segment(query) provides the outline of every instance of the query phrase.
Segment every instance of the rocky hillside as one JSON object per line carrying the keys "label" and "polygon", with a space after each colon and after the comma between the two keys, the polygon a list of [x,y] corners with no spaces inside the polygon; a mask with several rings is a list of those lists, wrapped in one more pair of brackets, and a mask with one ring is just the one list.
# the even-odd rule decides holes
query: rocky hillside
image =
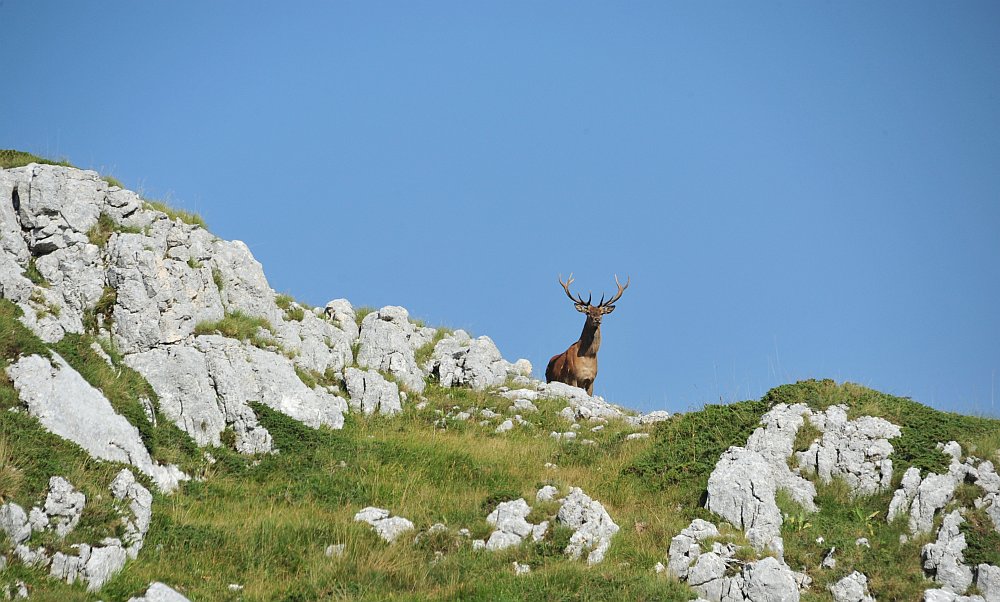
{"label": "rocky hillside", "polygon": [[424,326],[400,307],[357,308],[341,297],[314,309],[272,290],[246,245],[209,234],[200,218],[144,199],[93,172],[25,159],[0,170],[0,452],[0,596],[94,600],[528,599],[773,601],[782,600],[1000,600],[1000,456],[1000,421],[941,413],[916,402],[826,380],[778,387],[762,399],[677,415],[639,415],[572,387],[535,381],[528,361],[508,362],[488,337]]}

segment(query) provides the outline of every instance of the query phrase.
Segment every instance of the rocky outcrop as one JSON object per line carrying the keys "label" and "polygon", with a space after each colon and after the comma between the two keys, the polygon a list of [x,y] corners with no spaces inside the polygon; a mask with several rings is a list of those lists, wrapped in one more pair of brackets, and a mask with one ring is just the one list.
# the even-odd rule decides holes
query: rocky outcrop
{"label": "rocky outcrop", "polygon": [[138,429],[116,412],[103,394],[88,383],[56,353],[51,360],[37,355],[22,358],[8,367],[7,372],[29,414],[37,418],[45,429],[79,445],[93,457],[131,465],[151,477],[162,491],[171,491],[187,476],[173,465],[163,466],[153,461],[143,443]]}
{"label": "rocky outcrop", "polygon": [[532,366],[524,359],[515,364],[506,361],[492,340],[487,335],[473,339],[464,331],[458,330],[439,341],[435,346],[430,359],[424,367],[429,374],[437,378],[443,387],[466,386],[478,391],[502,385],[508,377],[517,375],[530,376]]}
{"label": "rocky outcrop", "polygon": [[152,496],[148,490],[137,482],[130,471],[124,468],[110,485],[115,500],[128,504],[127,508],[119,508],[124,524],[124,540],[111,537],[104,538],[97,544],[75,544],[68,547],[73,553],[57,552],[52,555],[42,546],[32,547],[31,533],[52,529],[61,539],[72,532],[84,508],[87,499],[65,479],[57,476],[51,478],[49,491],[42,506],[33,507],[28,516],[19,505],[12,502],[0,506],[0,526],[11,540],[13,553],[25,566],[48,567],[50,576],[71,583],[82,581],[87,583],[88,591],[95,591],[124,567],[127,558],[136,558],[150,524]]}
{"label": "rocky outcrop", "polygon": [[767,463],[769,476],[774,482],[774,488],[784,490],[797,502],[810,512],[816,511],[815,501],[816,491],[814,484],[789,470],[788,460],[791,456],[797,432],[803,426],[806,416],[812,415],[810,409],[802,404],[791,405],[778,404],[762,416],[761,421],[762,427],[756,429],[747,440],[746,448],[761,455]]}
{"label": "rocky outcrop", "polygon": [[395,383],[388,381],[375,370],[360,370],[356,368],[347,368],[344,373],[345,382],[350,398],[350,407],[367,415],[377,413],[384,415],[393,415],[402,411],[402,407],[398,387]]}
{"label": "rocky outcrop", "polygon": [[706,508],[745,532],[747,539],[758,552],[768,547],[781,550],[780,532],[782,518],[775,499],[777,486],[768,462],[760,453],[740,447],[730,447],[721,457],[709,478]]}
{"label": "rocky outcrop", "polygon": [[[957,486],[968,478],[975,479],[979,472],[974,466],[972,458],[965,463],[961,462],[961,449],[958,443],[953,441],[946,444],[939,444],[938,448],[952,457],[948,472],[941,474],[932,473],[921,479],[918,469],[911,467],[905,472],[899,489],[895,491],[889,507],[887,518],[890,522],[905,511],[909,513],[909,530],[914,534],[931,532],[935,515],[953,499]],[[988,487],[992,483],[988,475],[984,482]],[[987,464],[986,473],[992,468],[992,464]]]}
{"label": "rocky outcrop", "polygon": [[973,581],[973,573],[970,567],[964,564],[964,557],[963,553],[967,546],[965,536],[958,528],[964,521],[959,511],[955,510],[946,516],[938,533],[937,541],[925,545],[922,550],[923,566],[926,574],[946,590],[958,594],[964,594]]}
{"label": "rocky outcrop", "polygon": [[[23,309],[22,322],[46,342],[57,342],[67,333],[83,333],[85,322],[109,335],[127,363],[152,383],[165,402],[161,409],[201,445],[219,445],[219,433],[229,425],[236,433],[237,448],[247,454],[271,451],[270,435],[258,423],[246,402],[258,401],[313,426],[340,427],[347,402],[325,391],[306,388],[296,374],[296,369],[324,374],[338,372],[353,362],[352,345],[358,334],[349,303],[334,303],[336,320],[327,320],[296,305],[290,314],[279,308],[261,266],[242,242],[221,240],[199,226],[181,221],[151,207],[133,192],[109,186],[96,173],[64,167],[32,164],[26,167],[0,171],[0,196],[13,202],[0,204],[0,293]],[[195,336],[197,326],[240,315],[260,320],[268,327],[260,332],[264,350],[239,341]],[[32,263],[46,283],[37,286],[22,274]]]}
{"label": "rocky outcrop", "polygon": [[803,575],[796,573],[778,559],[768,556],[751,562],[737,559],[738,545],[714,542],[709,550],[705,549],[707,539],[719,537],[719,530],[711,523],[697,519],[670,542],[668,569],[675,577],[685,582],[705,600],[712,602],[737,602],[756,601],[795,602],[800,599],[799,587],[807,578]]}
{"label": "rocky outcrop", "polygon": [[160,398],[160,408],[166,417],[190,435],[200,445],[221,445],[220,433],[230,425],[236,434],[236,448],[243,453],[260,453],[272,451],[271,435],[259,424],[249,402],[257,401],[313,427],[342,428],[347,404],[346,400],[322,390],[309,389],[299,378],[291,361],[280,355],[259,349],[248,343],[216,335],[195,336],[190,345],[161,347],[126,357],[126,363],[144,375]]}
{"label": "rocky outcrop", "polygon": [[410,322],[408,312],[404,307],[388,306],[365,315],[361,325],[358,354],[356,359],[359,366],[390,374],[401,384],[411,391],[422,392],[425,387],[424,373],[417,365],[413,351],[432,340],[436,331],[431,328],[419,328]]}
{"label": "rocky outcrop", "polygon": [[822,481],[828,483],[834,478],[842,478],[850,487],[855,495],[870,495],[890,486],[892,475],[892,462],[890,458],[893,448],[889,440],[901,435],[899,427],[881,418],[867,416],[852,420],[847,420],[847,408],[843,406],[832,406],[824,412],[813,412],[809,414],[809,421],[823,432],[821,439],[813,443],[807,451],[796,454],[799,465],[804,471],[816,473]]}
{"label": "rocky outcrop", "polygon": [[533,541],[537,541],[544,537],[548,527],[548,520],[536,525],[528,522],[526,518],[532,510],[525,500],[521,498],[513,501],[501,502],[487,517],[487,522],[496,527],[485,544],[486,550],[499,550],[519,545],[529,536]]}
{"label": "rocky outcrop", "polygon": [[982,595],[986,602],[1000,602],[1000,567],[982,563],[976,566],[975,585]]}

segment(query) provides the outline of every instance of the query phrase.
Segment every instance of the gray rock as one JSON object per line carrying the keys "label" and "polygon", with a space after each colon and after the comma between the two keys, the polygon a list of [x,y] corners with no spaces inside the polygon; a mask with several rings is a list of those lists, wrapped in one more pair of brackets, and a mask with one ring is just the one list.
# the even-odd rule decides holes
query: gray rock
{"label": "gray rock", "polygon": [[123,543],[129,558],[136,559],[143,546],[144,539],[150,527],[152,515],[152,495],[142,484],[137,481],[131,471],[123,468],[111,483],[110,488],[115,499],[128,503],[129,510],[132,516],[124,518],[125,529],[124,527]]}
{"label": "gray rock", "polygon": [[513,421],[508,419],[509,420],[504,420],[501,424],[496,427],[495,432],[497,433],[501,433],[509,431],[513,429],[514,425]]}
{"label": "gray rock", "polygon": [[803,470],[817,473],[822,481],[827,483],[836,477],[844,479],[855,495],[869,495],[886,488],[890,485],[892,474],[892,464],[889,457],[894,450],[888,439],[900,436],[901,432],[897,426],[883,419],[866,416],[848,422],[846,406],[832,406],[825,411],[811,414],[810,421],[821,428],[823,434],[820,442],[815,442],[807,451],[795,454]]}
{"label": "gray rock", "polygon": [[409,390],[419,393],[425,389],[424,374],[417,365],[414,356],[414,349],[411,345],[411,340],[420,337],[417,328],[408,321],[408,312],[402,307],[388,306],[366,315],[362,322],[360,334],[357,361],[359,366],[391,374]]}
{"label": "gray rock", "polygon": [[536,494],[536,501],[541,502],[554,501],[558,495],[558,489],[551,485],[545,485],[538,490]]}
{"label": "gray rock", "polygon": [[130,598],[128,602],[190,602],[190,600],[175,590],[164,584],[159,582],[152,582],[143,596]]}
{"label": "gray rock", "polygon": [[387,543],[391,543],[403,534],[414,529],[413,523],[407,519],[396,516],[391,516],[388,510],[372,507],[366,507],[357,513],[354,517],[355,522],[364,522],[372,526],[378,535]]}
{"label": "gray rock", "polygon": [[923,602],[985,602],[983,597],[977,595],[969,596],[959,595],[944,589],[929,589],[924,592]]}
{"label": "gray rock", "polygon": [[532,412],[537,412],[538,408],[528,399],[521,398],[515,400],[511,407],[511,411]]}
{"label": "gray rock", "polygon": [[588,565],[601,563],[611,543],[611,539],[619,530],[619,526],[615,523],[602,505],[588,496],[579,487],[573,487],[563,501],[557,516],[558,521],[574,530],[564,553],[577,560],[584,552],[588,552],[587,559]]}
{"label": "gray rock", "polygon": [[689,570],[702,554],[701,542],[709,538],[716,537],[720,535],[716,525],[700,519],[694,519],[691,524],[672,539],[668,553],[668,567],[671,573],[680,580],[687,579]]}
{"label": "gray rock", "polygon": [[638,419],[639,424],[644,425],[653,424],[666,421],[670,419],[670,415],[669,412],[661,410],[657,410],[639,416]]}
{"label": "gray rock", "polygon": [[519,545],[524,538],[532,534],[534,526],[525,519],[532,510],[524,499],[520,498],[512,501],[502,502],[487,516],[487,521],[497,529],[492,533],[487,543],[487,549],[496,550]]}
{"label": "gray rock", "polygon": [[66,479],[54,475],[49,482],[49,491],[44,503],[44,512],[48,518],[48,522],[55,530],[59,537],[63,538],[74,529],[79,520],[86,502],[86,496],[81,492],[75,489]]}
{"label": "gray rock", "polygon": [[811,415],[810,409],[802,404],[791,405],[778,404],[762,416],[761,421],[762,426],[754,431],[747,440],[747,449],[758,453],[768,462],[770,475],[776,489],[783,489],[797,502],[810,512],[817,511],[814,500],[816,493],[815,485],[793,472],[788,468],[788,460],[793,452],[793,445],[797,432],[803,425],[806,417]]}
{"label": "gray rock", "polygon": [[892,522],[897,516],[908,511],[916,494],[921,482],[920,471],[915,467],[910,467],[905,471],[901,481],[900,488],[895,491],[888,510],[887,517],[887,522]]}
{"label": "gray rock", "polygon": [[868,589],[867,576],[857,571],[855,571],[829,587],[831,593],[835,602],[875,602],[875,599],[869,593]]}
{"label": "gray rock", "polygon": [[309,389],[298,377],[291,361],[278,354],[259,349],[247,343],[215,335],[195,337],[192,345],[160,348],[126,357],[126,363],[139,372],[150,382],[160,399],[160,407],[165,416],[191,435],[199,445],[220,445],[220,432],[229,424],[235,431],[237,449],[244,453],[260,453],[272,450],[270,435],[259,423],[248,403],[258,401],[314,428],[325,426],[336,429],[342,428],[347,403],[344,399],[322,391]]}
{"label": "gray rock", "polygon": [[757,551],[761,551],[779,537],[782,518],[775,501],[776,485],[771,473],[771,466],[760,453],[740,447],[730,447],[721,457],[709,478],[706,507],[746,533],[747,539]]}
{"label": "gray rock", "polygon": [[402,411],[398,387],[395,383],[388,381],[378,373],[373,370],[363,371],[353,367],[346,369],[344,374],[351,407],[362,412],[367,415],[377,412],[383,415],[393,415]]}
{"label": "gray rock", "polygon": [[172,491],[186,476],[174,465],[162,466],[153,462],[141,439],[138,429],[114,411],[110,403],[101,392],[90,385],[57,354],[53,354],[52,361],[37,355],[22,358],[7,368],[7,372],[29,414],[37,418],[45,429],[79,445],[93,457],[132,465],[152,478],[162,491]]}
{"label": "gray rock", "polygon": [[112,577],[119,572],[125,565],[127,554],[120,541],[113,538],[106,538],[100,545],[91,548],[89,557],[86,561],[83,572],[88,583],[87,590],[92,592],[98,590]]}
{"label": "gray rock", "polygon": [[631,420],[637,423],[638,419],[630,415],[621,407],[607,402],[599,396],[589,396],[585,390],[559,382],[538,384],[538,393],[539,397],[550,399],[563,399],[568,402],[573,416],[572,420],[585,420],[612,419]]}
{"label": "gray rock", "polygon": [[1000,602],[1000,567],[995,566],[983,563],[976,566],[976,573],[975,584],[983,596],[986,602]]}
{"label": "gray rock", "polygon": [[13,502],[8,502],[0,506],[0,528],[5,532],[7,536],[15,545],[25,542],[30,538],[32,530],[31,526],[28,522],[28,517],[22,507]]}
{"label": "gray rock", "polygon": [[967,545],[964,534],[960,532],[959,525],[965,521],[957,509],[946,516],[938,533],[937,541],[925,545],[922,550],[923,562],[923,567],[928,576],[941,585],[943,589],[959,594],[964,593],[973,582],[973,574],[971,568],[964,564],[964,557],[963,553]]}
{"label": "gray rock", "polygon": [[910,530],[913,534],[930,532],[932,527],[935,513],[946,505],[953,498],[955,490],[959,482],[951,473],[942,475],[930,474],[921,481],[910,508],[909,525]]}
{"label": "gray rock", "polygon": [[335,324],[343,331],[347,334],[352,343],[357,340],[360,335],[360,330],[356,320],[356,313],[350,302],[346,299],[336,299],[326,303],[324,314],[326,318]]}
{"label": "gray rock", "polygon": [[515,373],[514,365],[504,360],[497,347],[489,337],[482,336],[472,340],[464,331],[459,330],[444,338],[436,344],[426,368],[429,374],[434,375],[444,387],[467,386],[480,391],[503,384],[511,373]]}
{"label": "gray rock", "polygon": [[754,563],[747,564],[743,570],[746,586],[742,588],[744,598],[751,601],[796,602],[800,599],[799,590],[794,573],[788,567],[776,558],[767,556]]}

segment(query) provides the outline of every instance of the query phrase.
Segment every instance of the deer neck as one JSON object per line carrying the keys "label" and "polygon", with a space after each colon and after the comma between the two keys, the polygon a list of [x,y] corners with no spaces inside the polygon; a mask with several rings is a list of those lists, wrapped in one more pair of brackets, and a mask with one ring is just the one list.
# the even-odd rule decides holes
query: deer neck
{"label": "deer neck", "polygon": [[600,325],[588,317],[585,323],[579,342],[578,356],[596,357],[601,343]]}

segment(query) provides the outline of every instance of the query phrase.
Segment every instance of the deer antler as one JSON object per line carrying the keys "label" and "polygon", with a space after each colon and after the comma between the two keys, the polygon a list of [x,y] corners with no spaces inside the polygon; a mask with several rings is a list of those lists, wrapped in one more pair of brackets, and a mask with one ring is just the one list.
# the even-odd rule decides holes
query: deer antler
{"label": "deer antler", "polygon": [[585,302],[582,300],[582,296],[574,297],[569,290],[569,286],[574,280],[571,273],[564,284],[561,279],[561,273],[558,278],[560,283],[564,289],[568,297],[575,303],[583,305],[590,305],[589,301]]}
{"label": "deer antler", "polygon": [[606,302],[603,301],[603,294],[602,299],[600,306],[610,306],[614,304],[618,300],[619,300],[623,293],[628,287],[630,283],[630,276],[629,276],[625,285],[621,285],[616,274],[615,277],[616,284],[618,288],[618,292],[610,299]]}

